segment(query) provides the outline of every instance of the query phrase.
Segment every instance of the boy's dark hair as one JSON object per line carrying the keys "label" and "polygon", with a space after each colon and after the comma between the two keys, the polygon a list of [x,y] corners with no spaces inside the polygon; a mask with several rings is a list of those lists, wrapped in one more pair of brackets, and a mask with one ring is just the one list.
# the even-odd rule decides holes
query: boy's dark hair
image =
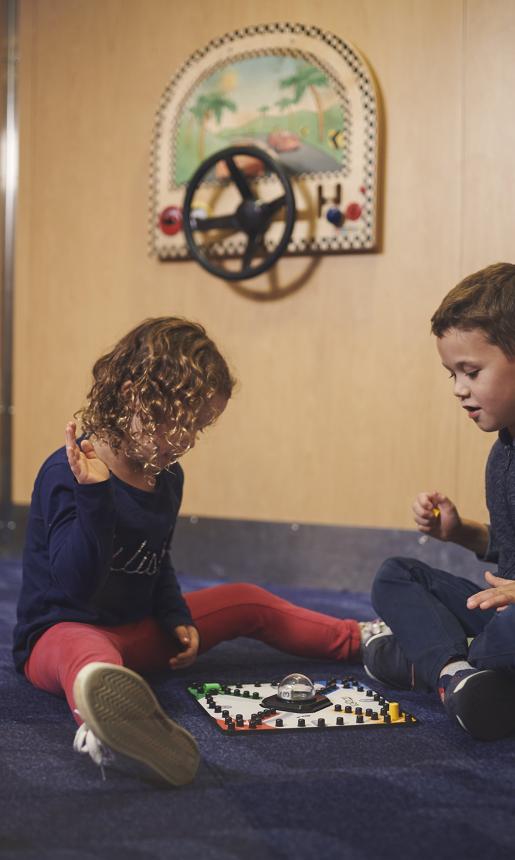
{"label": "boy's dark hair", "polygon": [[508,357],[515,357],[515,265],[507,263],[497,263],[468,276],[450,291],[445,297],[431,319],[431,332],[440,338],[451,328],[464,330],[481,329],[489,343],[498,346]]}
{"label": "boy's dark hair", "polygon": [[202,326],[181,318],[162,317],[147,319],[124,336],[111,350],[96,361],[93,368],[93,383],[88,395],[86,407],[80,412],[83,430],[105,441],[116,451],[123,443],[128,457],[144,462],[149,473],[158,473],[157,461],[158,455],[157,445],[149,458],[148,449],[157,433],[163,433],[174,459],[188,449],[191,436],[217,419],[216,397],[229,400],[235,383],[225,360]]}

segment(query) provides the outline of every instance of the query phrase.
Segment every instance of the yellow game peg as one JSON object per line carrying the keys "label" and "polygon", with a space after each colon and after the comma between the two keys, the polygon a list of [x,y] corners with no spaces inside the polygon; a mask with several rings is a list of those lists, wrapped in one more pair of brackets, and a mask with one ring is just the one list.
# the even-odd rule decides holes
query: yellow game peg
{"label": "yellow game peg", "polygon": [[388,709],[390,718],[392,722],[399,720],[399,704],[395,702],[391,702]]}
{"label": "yellow game peg", "polygon": [[432,513],[435,518],[441,517],[440,516],[441,512],[439,508],[437,507],[433,507],[432,509]]}

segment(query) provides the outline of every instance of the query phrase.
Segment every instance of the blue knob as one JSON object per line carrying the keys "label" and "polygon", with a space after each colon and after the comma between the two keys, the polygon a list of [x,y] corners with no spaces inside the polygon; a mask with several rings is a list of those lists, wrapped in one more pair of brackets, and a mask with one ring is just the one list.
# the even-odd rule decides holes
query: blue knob
{"label": "blue knob", "polygon": [[344,215],[341,210],[337,207],[330,207],[326,213],[326,219],[332,224],[337,227],[341,227],[344,221]]}

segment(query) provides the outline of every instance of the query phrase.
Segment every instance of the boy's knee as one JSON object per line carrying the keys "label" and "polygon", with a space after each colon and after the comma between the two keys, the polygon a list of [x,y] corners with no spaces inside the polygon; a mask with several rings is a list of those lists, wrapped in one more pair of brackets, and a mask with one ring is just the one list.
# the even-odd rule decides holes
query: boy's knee
{"label": "boy's knee", "polygon": [[383,562],[376,575],[372,585],[371,594],[372,603],[376,611],[380,613],[380,608],[384,594],[388,594],[391,585],[411,578],[410,570],[413,563],[412,559],[400,557],[392,557],[387,559]]}
{"label": "boy's knee", "polygon": [[400,579],[410,578],[414,560],[409,558],[399,557],[390,557],[383,562],[376,575],[375,582],[383,582],[396,581]]}

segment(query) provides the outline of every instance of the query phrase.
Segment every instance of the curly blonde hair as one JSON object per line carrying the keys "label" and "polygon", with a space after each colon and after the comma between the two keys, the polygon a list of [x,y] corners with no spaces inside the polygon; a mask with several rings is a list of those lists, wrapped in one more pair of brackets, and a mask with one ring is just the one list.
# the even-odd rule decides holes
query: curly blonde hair
{"label": "curly blonde hair", "polygon": [[158,464],[159,450],[156,440],[157,433],[170,452],[169,466],[190,448],[196,433],[215,421],[220,411],[215,405],[213,398],[230,399],[235,383],[226,362],[201,325],[176,317],[148,318],[122,338],[111,351],[99,358],[93,366],[93,384],[87,396],[87,406],[78,412],[84,433],[93,434],[117,451],[124,445],[124,453],[132,460],[143,463],[146,472],[156,474],[164,468]]}

